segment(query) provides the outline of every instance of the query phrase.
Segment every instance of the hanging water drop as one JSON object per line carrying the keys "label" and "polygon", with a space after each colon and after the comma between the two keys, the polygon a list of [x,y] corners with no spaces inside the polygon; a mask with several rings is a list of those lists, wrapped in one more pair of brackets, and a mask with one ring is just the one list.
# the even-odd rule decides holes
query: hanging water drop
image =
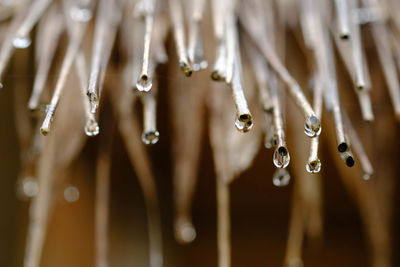
{"label": "hanging water drop", "polygon": [[136,86],[137,90],[141,91],[148,92],[151,90],[152,86],[152,79],[147,75],[141,75],[141,76],[138,80],[136,84]]}
{"label": "hanging water drop", "polygon": [[93,120],[89,120],[86,125],[85,128],[85,134],[90,137],[98,135],[100,131],[99,127],[97,122]]}
{"label": "hanging water drop", "polygon": [[92,10],[88,8],[79,6],[73,6],[70,10],[70,15],[71,19],[72,19],[79,22],[87,22],[92,18],[93,14]]}
{"label": "hanging water drop", "polygon": [[28,37],[17,37],[15,38],[14,38],[12,43],[15,48],[22,49],[29,47],[31,43],[31,39]]}
{"label": "hanging water drop", "polygon": [[[239,131],[244,133],[249,131],[252,129],[253,125],[252,121],[250,116],[245,115],[242,115],[238,118],[237,116],[235,120],[235,125],[236,127]],[[247,116],[245,117],[243,116]]]}
{"label": "hanging water drop", "polygon": [[321,164],[322,165],[320,160],[318,159],[314,160],[312,160],[307,163],[306,166],[306,170],[310,173],[316,173],[320,172],[321,168]]}
{"label": "hanging water drop", "polygon": [[290,156],[288,151],[286,147],[282,146],[281,146],[277,148],[276,147],[274,154],[273,161],[274,165],[278,168],[285,168],[289,165],[290,161]]}
{"label": "hanging water drop", "polygon": [[290,175],[288,171],[284,168],[277,168],[275,172],[274,173],[273,178],[272,180],[274,185],[278,187],[282,187],[288,185],[290,181]]}
{"label": "hanging water drop", "polygon": [[311,115],[313,116],[308,117],[306,121],[305,126],[304,132],[307,136],[312,137],[316,137],[320,134],[321,130],[320,120],[315,116]]}
{"label": "hanging water drop", "polygon": [[66,201],[71,203],[79,200],[80,194],[79,190],[76,186],[68,185],[64,190],[64,197]]}
{"label": "hanging water drop", "polygon": [[156,131],[152,131],[144,132],[142,135],[142,140],[144,144],[148,145],[152,145],[157,143],[159,139],[159,132],[155,130]]}

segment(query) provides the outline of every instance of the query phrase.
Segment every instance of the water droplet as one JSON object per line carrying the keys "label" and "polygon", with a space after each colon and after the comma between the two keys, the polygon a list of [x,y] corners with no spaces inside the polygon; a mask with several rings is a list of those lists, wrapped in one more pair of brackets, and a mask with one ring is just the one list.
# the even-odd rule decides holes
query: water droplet
{"label": "water droplet", "polygon": [[183,220],[179,219],[175,225],[175,236],[178,242],[183,243],[181,244],[186,244],[194,241],[197,235],[196,230],[190,220],[184,219]]}
{"label": "water droplet", "polygon": [[321,133],[321,129],[320,120],[315,116],[309,116],[311,117],[307,118],[305,125],[305,129],[304,131],[307,136],[312,137],[316,137]]}
{"label": "water droplet", "polygon": [[157,131],[147,131],[149,132],[144,132],[142,135],[142,140],[144,144],[148,145],[152,145],[157,143],[159,139],[159,132]]}
{"label": "water droplet", "polygon": [[89,8],[77,6],[73,6],[70,10],[70,16],[73,20],[81,22],[87,22],[92,18],[93,14],[93,12]]}
{"label": "water droplet", "polygon": [[201,61],[193,63],[193,69],[194,71],[198,71],[204,69],[206,69],[208,66],[208,62],[204,60],[201,60]]}
{"label": "water droplet", "polygon": [[147,92],[151,90],[152,86],[152,80],[149,76],[145,75],[141,75],[141,76],[138,80],[136,84],[136,86],[137,90],[142,91],[143,91]]}
{"label": "water droplet", "polygon": [[86,125],[85,128],[85,134],[90,137],[98,135],[100,131],[99,127],[97,122],[93,120],[89,120]]}
{"label": "water droplet", "polygon": [[278,168],[285,168],[289,165],[290,161],[290,156],[288,151],[286,147],[282,146],[281,146],[277,148],[276,148],[274,153],[273,160],[274,165]]}
{"label": "water droplet", "polygon": [[320,160],[318,159],[310,161],[306,164],[306,170],[310,173],[316,173],[320,172],[321,168],[321,164],[322,165]]}
{"label": "water droplet", "polygon": [[371,178],[371,174],[366,173],[363,175],[363,179],[365,180],[369,180]]}
{"label": "water droplet", "polygon": [[186,77],[190,77],[191,76],[193,71],[191,67],[189,66],[190,65],[184,62],[180,62],[180,68],[184,73]]}
{"label": "water droplet", "polygon": [[290,181],[290,175],[288,171],[284,168],[277,168],[275,172],[274,173],[273,178],[272,180],[274,185],[278,187],[282,187],[288,185]]}
{"label": "water droplet", "polygon": [[93,114],[95,114],[97,110],[98,106],[98,98],[96,94],[97,93],[92,92],[88,92],[87,94],[89,98],[90,106],[90,112]]}
{"label": "water droplet", "polygon": [[197,234],[195,229],[193,225],[191,223],[187,222],[186,223],[180,224],[177,230],[178,239],[183,243],[189,243],[195,240]]}
{"label": "water droplet", "polygon": [[17,37],[15,38],[14,38],[12,43],[15,48],[22,49],[29,47],[31,43],[31,39],[28,37]]}
{"label": "water droplet", "polygon": [[22,192],[26,197],[30,198],[34,197],[38,194],[39,190],[39,186],[37,180],[34,178],[29,176],[22,179]]}
{"label": "water droplet", "polygon": [[225,78],[225,74],[222,73],[217,70],[213,70],[215,71],[212,71],[211,75],[211,79],[215,81],[224,81],[226,77]]}
{"label": "water droplet", "polygon": [[236,127],[239,131],[244,133],[249,131],[252,129],[253,125],[250,115],[241,115],[240,118],[236,117],[235,121],[235,125]]}
{"label": "water droplet", "polygon": [[80,196],[80,193],[78,188],[74,186],[70,185],[71,186],[67,186],[64,191],[64,197],[66,201],[71,203],[74,202],[78,201]]}
{"label": "water droplet", "polygon": [[43,125],[40,129],[40,131],[43,136],[48,136],[46,135],[50,132],[50,128],[48,127],[43,127]]}

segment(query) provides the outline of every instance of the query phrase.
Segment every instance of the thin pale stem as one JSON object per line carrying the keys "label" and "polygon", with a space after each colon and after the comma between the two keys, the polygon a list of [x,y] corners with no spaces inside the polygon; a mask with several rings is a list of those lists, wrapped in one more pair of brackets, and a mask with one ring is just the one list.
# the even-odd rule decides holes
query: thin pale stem
{"label": "thin pale stem", "polygon": [[24,39],[28,37],[29,33],[38,21],[47,8],[52,2],[54,0],[35,0],[29,8],[29,12],[28,12],[20,26],[18,28],[15,37],[16,38]]}
{"label": "thin pale stem", "polygon": [[97,20],[95,26],[93,44],[91,65],[89,82],[87,94],[91,105],[91,112],[96,114],[99,103],[103,86],[106,69],[108,64],[112,49],[116,36],[117,30],[122,18],[122,3],[116,0],[101,0],[98,4]]}
{"label": "thin pale stem", "polygon": [[35,77],[32,93],[28,103],[28,108],[33,111],[38,108],[40,98],[43,91],[45,87],[46,82],[53,59],[55,55],[56,49],[58,45],[59,39],[64,27],[63,22],[62,15],[54,10],[53,11],[44,21],[39,23],[39,25],[43,30],[38,32],[42,33],[37,37],[38,39],[39,54],[37,71]]}
{"label": "thin pale stem", "polygon": [[348,39],[350,36],[349,17],[349,12],[346,0],[335,0],[336,16],[337,16],[338,26],[339,31],[341,39]]}
{"label": "thin pale stem", "polygon": [[192,68],[188,60],[186,47],[185,42],[185,37],[184,20],[183,15],[182,4],[180,0],[169,0],[169,4],[170,18],[172,23],[173,31],[178,58],[180,67],[184,74],[188,77],[192,75]]}
{"label": "thin pale stem", "polygon": [[217,219],[218,247],[218,267],[231,267],[231,252],[230,229],[230,201],[229,184],[225,182],[221,179],[217,179]]}

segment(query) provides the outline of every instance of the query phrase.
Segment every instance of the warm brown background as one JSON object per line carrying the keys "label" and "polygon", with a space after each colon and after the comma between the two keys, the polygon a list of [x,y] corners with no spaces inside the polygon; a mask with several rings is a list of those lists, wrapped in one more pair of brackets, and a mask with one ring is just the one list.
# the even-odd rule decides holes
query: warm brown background
{"label": "warm brown background", "polygon": [[[282,266],[287,236],[292,189],[296,179],[295,174],[290,185],[284,188],[274,187],[271,181],[272,173],[272,151],[261,149],[252,167],[231,185],[232,235],[232,256],[233,267]],[[190,267],[217,266],[215,191],[215,177],[213,173],[212,154],[208,138],[204,138],[199,174],[199,180],[193,207],[194,221],[199,235],[194,243],[185,247],[177,244],[173,239],[172,216],[171,137],[167,103],[162,100],[159,109],[161,138],[158,144],[150,149],[161,202],[165,260],[165,267]],[[313,242],[306,240],[304,247],[304,262],[306,267],[369,266],[369,252],[359,212],[350,192],[345,190],[330,154],[325,147],[321,151],[323,163],[324,238]],[[94,163],[97,141],[91,138],[74,164],[69,179],[80,188],[81,198],[77,203],[67,204],[60,195],[51,220],[42,263],[42,267],[93,267],[94,213]],[[120,137],[116,136],[113,152],[110,240],[110,250],[111,266],[148,266],[148,255],[144,202],[135,174],[130,165]],[[22,266],[28,215],[28,203],[16,199],[16,182],[19,165],[18,144],[14,128],[12,100],[15,90],[10,86],[0,90],[0,266]],[[399,147],[396,139],[399,135],[399,129],[391,114],[391,108],[373,48],[368,51],[374,84],[375,95],[374,106],[377,121],[388,114],[387,129],[392,139],[385,140],[384,144],[390,144],[384,154],[372,156],[375,163],[377,159],[387,161],[398,178]],[[392,222],[393,266],[400,266],[399,245],[399,192],[398,183],[396,183]],[[367,141],[370,153],[379,141],[377,135],[368,135],[362,139]],[[27,85],[32,83],[32,75],[13,75],[7,76],[7,81],[14,79],[24,79]],[[351,97],[345,104],[350,110],[359,111],[355,99]],[[159,99],[167,99],[167,88],[160,90]],[[298,63],[290,65],[290,69],[302,67],[301,57]],[[297,48],[292,37],[289,41],[289,48]],[[376,132],[375,125],[360,128]],[[162,73],[167,70],[161,70],[161,80],[165,82],[166,78]],[[347,76],[344,82],[351,89]],[[203,75],[208,78],[208,73],[194,75]]]}

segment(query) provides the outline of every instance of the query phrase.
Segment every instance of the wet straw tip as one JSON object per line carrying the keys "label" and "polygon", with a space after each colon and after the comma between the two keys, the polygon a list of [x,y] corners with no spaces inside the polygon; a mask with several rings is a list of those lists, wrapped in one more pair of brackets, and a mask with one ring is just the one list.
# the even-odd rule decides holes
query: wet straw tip
{"label": "wet straw tip", "polygon": [[320,160],[317,158],[318,159],[311,160],[306,164],[306,168],[307,172],[312,173],[316,173],[320,172],[321,168],[322,165]]}
{"label": "wet straw tip", "polygon": [[156,130],[152,131],[148,131],[143,133],[142,136],[142,142],[147,145],[152,145],[156,144],[159,140],[159,136],[160,136],[159,132]]}
{"label": "wet straw tip", "polygon": [[180,68],[183,72],[186,77],[190,77],[192,75],[193,71],[189,64],[185,62],[183,62],[183,61],[179,63]]}
{"label": "wet straw tip", "polygon": [[343,40],[349,40],[350,38],[350,34],[348,32],[344,32],[340,34],[340,38]]}
{"label": "wet straw tip", "polygon": [[176,240],[180,243],[182,244],[186,244],[190,243],[194,241],[197,235],[196,231],[192,223],[187,221],[186,222],[177,224],[175,227],[175,232]]}
{"label": "wet straw tip", "polygon": [[42,126],[40,129],[40,131],[43,136],[47,136],[50,131],[50,129],[51,128],[47,127]]}

